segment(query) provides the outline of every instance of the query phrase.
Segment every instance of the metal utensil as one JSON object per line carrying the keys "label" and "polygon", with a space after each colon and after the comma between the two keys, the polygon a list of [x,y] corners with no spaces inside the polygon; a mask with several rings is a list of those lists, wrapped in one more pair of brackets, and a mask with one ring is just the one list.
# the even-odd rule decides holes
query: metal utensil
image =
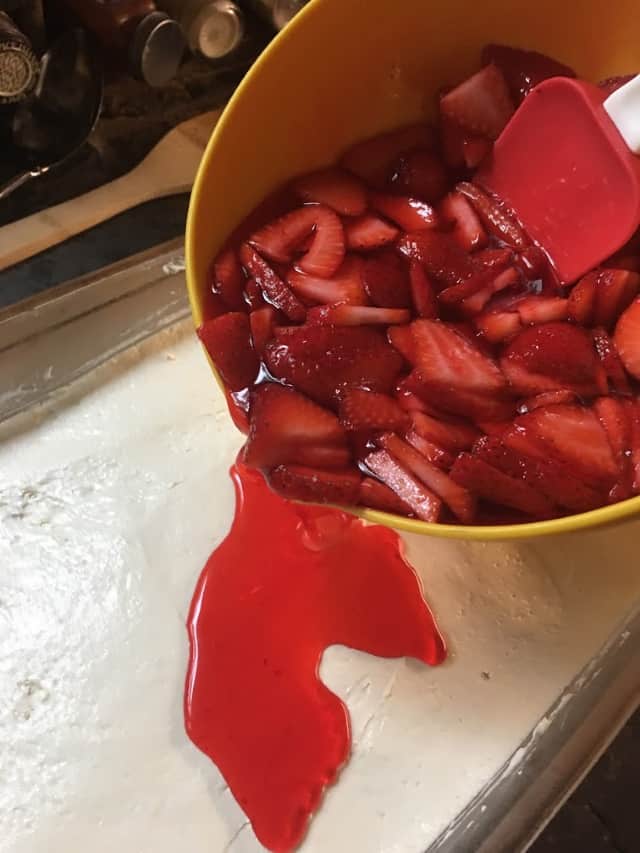
{"label": "metal utensil", "polygon": [[17,108],[12,120],[10,134],[16,159],[23,164],[23,168],[0,188],[0,200],[30,180],[41,176],[63,163],[82,147],[96,124],[102,103],[103,83],[102,69],[83,31],[71,30],[60,37],[45,54],[42,60],[40,76],[32,97]]}

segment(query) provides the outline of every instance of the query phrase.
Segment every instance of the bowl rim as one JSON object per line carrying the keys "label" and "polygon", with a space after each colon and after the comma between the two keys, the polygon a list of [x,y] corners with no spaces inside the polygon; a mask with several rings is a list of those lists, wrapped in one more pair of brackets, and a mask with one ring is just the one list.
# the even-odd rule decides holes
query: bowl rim
{"label": "bowl rim", "polygon": [[[422,521],[369,508],[347,507],[342,508],[368,522],[419,535],[471,541],[490,541],[538,538],[593,529],[625,520],[640,513],[640,495],[619,502],[584,512],[541,521],[496,525],[480,525],[446,524]],[[234,120],[236,105],[251,88],[254,78],[262,73],[262,69],[276,57],[281,45],[312,17],[319,3],[310,1],[295,17],[267,46],[251,67],[234,92],[215,126],[203,153],[192,188],[187,215],[185,241],[185,261],[186,283],[193,321],[197,328],[203,319],[195,272],[196,265],[194,238],[196,218],[200,209],[208,166],[226,126]],[[218,371],[202,346],[217,383],[223,392],[226,390]]]}

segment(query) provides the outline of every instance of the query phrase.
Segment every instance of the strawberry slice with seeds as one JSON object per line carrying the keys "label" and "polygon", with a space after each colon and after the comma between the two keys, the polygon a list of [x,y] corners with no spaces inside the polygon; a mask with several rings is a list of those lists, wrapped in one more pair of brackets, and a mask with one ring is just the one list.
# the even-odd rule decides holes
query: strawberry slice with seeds
{"label": "strawberry slice with seeds", "polygon": [[425,380],[423,377],[416,387],[416,393],[430,405],[436,406],[448,413],[454,415],[468,417],[477,422],[492,421],[502,421],[512,417],[515,411],[515,404],[503,394],[484,390],[471,390],[455,387],[447,382],[435,379]]}
{"label": "strawberry slice with seeds", "polygon": [[305,253],[297,262],[298,267],[308,274],[326,278],[333,277],[344,260],[345,248],[345,235],[341,220],[333,210],[323,205],[308,205],[294,210],[275,220],[258,231],[250,238],[249,243],[262,255],[272,261],[280,263],[290,263],[306,239],[314,235]]}
{"label": "strawberry slice with seeds", "polygon": [[307,323],[331,324],[339,326],[381,325],[386,326],[398,324],[402,325],[408,323],[412,317],[407,309],[398,309],[340,304],[335,305],[318,306],[308,310]]}
{"label": "strawberry slice with seeds", "polygon": [[640,400],[626,400],[625,404],[630,423],[631,433],[631,463],[633,479],[632,485],[632,489],[635,494],[640,494]]}
{"label": "strawberry slice with seeds", "polygon": [[576,73],[571,68],[541,53],[495,44],[489,44],[482,50],[482,64],[493,64],[500,69],[507,83],[510,92],[515,103],[519,104],[530,91],[539,83],[548,78],[562,76],[576,78]]}
{"label": "strawberry slice with seeds", "polygon": [[583,326],[592,325],[595,311],[598,278],[599,279],[599,271],[592,271],[586,275],[575,284],[570,293],[568,299],[568,317]]}
{"label": "strawberry slice with seeds", "polygon": [[398,248],[402,254],[422,264],[430,276],[443,284],[456,285],[474,275],[477,271],[472,259],[451,235],[433,231],[422,231],[406,234],[398,241]]}
{"label": "strawberry slice with seeds", "polygon": [[421,264],[415,260],[411,260],[409,266],[409,276],[412,299],[416,314],[420,317],[430,319],[434,319],[438,317],[438,303],[435,288]]}
{"label": "strawberry slice with seeds", "polygon": [[273,338],[274,332],[278,317],[276,310],[271,306],[266,306],[251,312],[249,316],[251,334],[254,350],[259,357],[262,357],[268,343]]}
{"label": "strawberry slice with seeds", "polygon": [[554,515],[554,505],[543,495],[521,480],[508,475],[479,458],[467,453],[461,453],[457,458],[450,472],[451,478],[469,491],[494,504],[500,504],[523,512],[536,518],[548,518]]}
{"label": "strawberry slice with seeds", "polygon": [[527,398],[518,408],[519,414],[525,414],[536,409],[561,404],[575,404],[579,402],[575,393],[570,390],[559,390],[555,391],[544,392],[533,397]]}
{"label": "strawberry slice with seeds", "polygon": [[448,451],[456,453],[470,448],[478,437],[478,430],[470,425],[460,421],[438,419],[428,414],[421,412],[414,412],[412,416],[414,431],[419,435]]}
{"label": "strawberry slice with seeds", "polygon": [[358,216],[363,214],[367,207],[367,197],[365,188],[359,180],[347,171],[335,167],[331,167],[313,172],[297,179],[293,184],[293,189],[297,196],[306,202],[317,203],[327,206],[339,214],[349,216]]}
{"label": "strawberry slice with seeds", "polygon": [[463,182],[457,185],[456,190],[467,198],[475,210],[485,227],[492,236],[514,249],[521,251],[526,249],[530,245],[530,241],[516,219],[505,211],[498,201],[490,196],[474,184],[469,182]]}
{"label": "strawberry slice with seeds", "polygon": [[388,329],[387,333],[387,337],[392,346],[409,362],[412,363],[415,357],[415,347],[413,335],[411,327],[407,326],[396,326]]}
{"label": "strawberry slice with seeds", "polygon": [[476,442],[473,448],[473,455],[514,478],[521,480],[545,496],[555,504],[573,512],[582,512],[601,506],[604,499],[604,494],[573,475],[570,467],[556,459],[538,459],[516,452],[505,446],[499,438],[484,436]]}
{"label": "strawberry slice with seeds", "polygon": [[448,470],[454,462],[455,456],[450,452],[425,438],[414,430],[410,430],[405,436],[405,440],[432,464],[444,470]]}
{"label": "strawberry slice with seeds", "polygon": [[486,247],[488,240],[486,233],[474,209],[464,195],[454,191],[445,197],[441,203],[439,209],[442,219],[453,225],[453,236],[465,251],[469,252]]}
{"label": "strawberry slice with seeds", "polygon": [[555,322],[526,328],[508,345],[501,360],[501,367],[516,392],[528,396],[549,391],[568,389],[585,397],[607,392],[606,377],[597,356],[591,336],[583,329],[568,323]]}
{"label": "strawberry slice with seeds", "polygon": [[432,126],[425,124],[413,124],[365,140],[351,147],[342,157],[340,163],[344,168],[357,175],[373,186],[380,186],[384,184],[387,178],[391,164],[400,155],[419,148],[432,148],[434,143],[434,132]]}
{"label": "strawberry slice with seeds", "polygon": [[449,306],[455,306],[471,296],[484,290],[496,277],[499,274],[490,269],[484,269],[476,272],[470,277],[460,283],[451,285],[441,290],[438,296],[438,300],[443,304]]}
{"label": "strawberry slice with seeds", "polygon": [[349,327],[310,324],[288,329],[277,328],[275,339],[266,347],[265,362],[272,376],[289,383],[313,399],[325,405],[335,405],[338,393],[345,387],[360,387],[384,393],[391,393],[403,367],[403,360],[399,353],[388,343],[383,332],[368,326]]}
{"label": "strawberry slice with seeds", "polygon": [[627,394],[631,393],[629,381],[621,361],[611,339],[605,330],[596,328],[593,332],[593,338],[596,351],[612,388],[616,391],[622,394]]}
{"label": "strawberry slice with seeds", "polygon": [[340,422],[347,431],[372,430],[402,430],[408,427],[410,420],[408,415],[393,398],[387,395],[360,389],[347,389],[341,395],[339,407]]}
{"label": "strawberry slice with seeds", "polygon": [[399,233],[398,229],[382,219],[370,213],[361,216],[347,222],[345,226],[345,232],[347,247],[351,250],[368,251],[380,248],[391,243],[397,238]]}
{"label": "strawberry slice with seeds", "polygon": [[509,266],[516,260],[517,256],[514,256],[513,250],[506,248],[486,248],[475,253],[473,257],[474,263],[478,268],[486,269],[490,269],[497,273]]}
{"label": "strawberry slice with seeds", "polygon": [[631,462],[632,426],[628,410],[623,401],[610,397],[602,397],[595,401],[593,408],[606,435],[619,471],[618,481],[613,488],[610,497],[613,502],[624,499],[630,496],[632,492],[633,472]]}
{"label": "strawberry slice with seeds", "polygon": [[424,149],[419,149],[402,155],[392,166],[389,182],[390,188],[399,193],[428,202],[435,202],[445,194],[448,184],[447,174],[444,165],[432,151]]}
{"label": "strawberry slice with seeds", "polygon": [[498,273],[491,281],[463,300],[460,305],[461,310],[468,316],[472,316],[479,313],[487,304],[495,294],[514,286],[520,283],[520,273],[513,267],[510,267]]}
{"label": "strawberry slice with seeds", "polygon": [[523,324],[526,325],[533,325],[565,320],[568,319],[568,300],[560,297],[531,296],[520,301],[517,306],[517,311]]}
{"label": "strawberry slice with seeds", "polygon": [[593,315],[593,324],[607,329],[611,329],[619,317],[629,306],[640,290],[640,274],[626,270],[610,269],[599,272],[595,289],[595,303]]}
{"label": "strawberry slice with seeds", "polygon": [[388,248],[380,250],[363,259],[362,276],[365,289],[370,301],[378,307],[393,308],[408,308],[411,304],[411,296],[408,272],[406,262],[392,249]]}
{"label": "strawberry slice with seeds", "polygon": [[412,511],[419,519],[429,522],[435,522],[439,520],[442,504],[441,500],[407,471],[387,452],[382,449],[369,454],[365,460],[366,467],[395,493],[403,502],[410,506]]}
{"label": "strawberry slice with seeds", "polygon": [[270,471],[268,475],[268,481],[273,490],[288,499],[316,503],[329,503],[348,506],[357,504],[359,498],[362,476],[356,468],[338,471],[327,471],[305,466],[282,464]]}
{"label": "strawberry slice with seeds", "polygon": [[413,363],[424,381],[434,381],[457,389],[485,393],[498,393],[504,390],[506,385],[505,380],[497,364],[464,335],[459,332],[450,325],[434,320],[421,319],[413,322],[411,326],[414,343]]}
{"label": "strawberry slice with seeds", "polygon": [[259,368],[259,362],[252,346],[249,319],[245,313],[231,312],[207,321],[197,329],[197,333],[226,386],[232,391],[240,391],[250,386],[256,378]]}
{"label": "strawberry slice with seeds", "polygon": [[243,266],[253,277],[256,283],[268,301],[281,310],[290,319],[295,322],[304,320],[307,311],[304,306],[265,260],[248,244],[243,244],[240,251],[240,255]]}
{"label": "strawberry slice with seeds", "polygon": [[231,248],[225,248],[218,256],[213,266],[213,292],[219,295],[229,310],[233,312],[246,312],[246,306],[244,295],[245,278],[242,267],[235,251]]}
{"label": "strawberry slice with seeds", "polygon": [[393,222],[405,231],[418,231],[423,229],[436,228],[439,224],[439,219],[433,207],[425,201],[409,197],[377,193],[371,193],[370,202],[374,210]]}
{"label": "strawberry slice with seeds", "polygon": [[485,339],[491,343],[495,344],[510,340],[518,334],[522,329],[520,318],[518,313],[494,311],[488,311],[479,315],[474,318],[474,323]]}
{"label": "strawberry slice with seeds", "polygon": [[440,131],[440,142],[444,161],[447,166],[455,169],[463,167],[474,170],[492,150],[493,144],[491,140],[484,136],[470,133],[444,115],[440,113],[439,127]]}
{"label": "strawberry slice with seeds", "polygon": [[447,474],[424,457],[413,447],[393,433],[386,433],[378,438],[378,444],[400,463],[402,467],[413,475],[442,500],[461,521],[471,523],[475,514],[476,502],[470,492],[451,479]]}
{"label": "strawberry slice with seeds", "polygon": [[269,304],[265,300],[262,291],[253,277],[247,279],[245,287],[245,298],[250,311],[258,310],[265,307]]}
{"label": "strawberry slice with seeds", "polygon": [[352,305],[364,305],[367,301],[362,278],[362,259],[355,256],[347,256],[344,262],[335,275],[329,279],[308,275],[294,269],[289,271],[287,278],[287,284],[299,298],[311,303],[330,304],[341,302]]}
{"label": "strawberry slice with seeds", "polygon": [[604,486],[610,488],[617,479],[618,470],[606,436],[594,412],[588,408],[570,405],[557,405],[535,410],[516,419],[512,428],[503,435],[502,440],[507,446],[520,453],[544,460],[553,457],[569,465],[577,476],[595,487]]}
{"label": "strawberry slice with seeds", "polygon": [[628,373],[636,379],[640,379],[640,298],[637,298],[623,313],[617,323],[613,338],[614,343],[621,361]]}
{"label": "strawberry slice with seeds", "polygon": [[499,136],[514,112],[514,105],[505,78],[497,66],[490,64],[441,97],[440,106],[441,113],[469,132],[487,137],[494,140]]}
{"label": "strawberry slice with seeds", "polygon": [[345,432],[336,416],[292,389],[272,383],[266,383],[258,387],[252,396],[250,414],[250,432],[245,448],[244,461],[249,465],[260,468],[270,468],[279,464],[292,463],[315,467],[342,468],[348,465],[350,461]]}
{"label": "strawberry slice with seeds", "polygon": [[363,506],[384,512],[405,516],[414,515],[410,506],[399,498],[391,489],[383,483],[368,476],[364,476],[361,483],[358,503]]}

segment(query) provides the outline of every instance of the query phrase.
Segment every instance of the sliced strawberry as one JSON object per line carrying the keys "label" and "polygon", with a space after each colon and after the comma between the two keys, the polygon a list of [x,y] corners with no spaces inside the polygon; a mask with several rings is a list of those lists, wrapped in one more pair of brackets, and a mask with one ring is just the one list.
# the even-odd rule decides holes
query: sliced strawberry
{"label": "sliced strawberry", "polygon": [[426,412],[427,408],[426,404],[422,401],[406,386],[406,378],[399,382],[396,388],[396,398],[400,406],[406,411],[411,413],[415,411]]}
{"label": "sliced strawberry", "polygon": [[373,214],[367,213],[346,223],[345,230],[347,247],[351,250],[366,251],[377,249],[392,243],[397,237],[399,233],[398,229]]}
{"label": "sliced strawberry", "polygon": [[434,140],[433,128],[426,124],[414,124],[379,135],[356,144],[343,155],[340,162],[343,167],[359,176],[373,186],[382,186],[386,180],[392,161],[400,155],[418,148],[429,148],[433,146]]}
{"label": "sliced strawberry", "polygon": [[527,281],[534,282],[541,280],[546,280],[549,276],[550,264],[545,254],[539,246],[531,245],[515,254],[515,264],[522,272]]}
{"label": "sliced strawberry", "polygon": [[365,460],[366,466],[405,503],[409,505],[416,516],[424,521],[435,522],[439,520],[442,505],[440,499],[401,466],[396,461],[389,453],[383,450],[379,450],[368,455]]}
{"label": "sliced strawberry", "polygon": [[287,283],[293,291],[299,298],[311,303],[330,304],[339,302],[354,305],[364,305],[367,301],[362,279],[362,258],[355,256],[347,256],[343,264],[332,278],[328,279],[307,275],[295,269],[290,270],[287,276]]}
{"label": "sliced strawberry", "polygon": [[387,337],[392,346],[408,361],[412,363],[415,357],[415,347],[412,329],[408,326],[396,326],[388,329]]}
{"label": "sliced strawberry", "polygon": [[640,400],[627,400],[625,404],[631,427],[631,463],[633,478],[632,489],[635,494],[640,494]]}
{"label": "sliced strawberry", "polygon": [[494,504],[500,504],[523,512],[536,518],[548,518],[554,515],[553,504],[543,495],[523,481],[510,476],[477,457],[467,453],[461,453],[457,458],[450,473],[453,480],[476,495]]}
{"label": "sliced strawberry", "polygon": [[356,504],[359,498],[362,476],[357,469],[327,471],[299,465],[286,465],[282,464],[270,471],[268,475],[268,482],[273,489],[287,499],[316,503],[329,503],[348,506]]}
{"label": "sliced strawberry", "polygon": [[453,225],[453,235],[465,251],[469,252],[485,247],[488,241],[486,233],[475,211],[465,196],[458,192],[452,192],[447,195],[440,204],[439,210],[443,220]]}
{"label": "sliced strawberry", "polygon": [[344,428],[349,431],[368,430],[402,430],[408,427],[410,420],[409,416],[399,405],[394,398],[387,395],[360,389],[347,389],[341,394],[339,409],[340,420]]}
{"label": "sliced strawberry", "polygon": [[627,308],[618,321],[615,330],[613,340],[619,356],[627,372],[636,379],[640,379],[640,297]]}
{"label": "sliced strawberry", "polygon": [[273,337],[278,315],[275,309],[271,306],[266,306],[251,312],[249,316],[251,335],[254,350],[259,357],[262,357],[268,343]]}
{"label": "sliced strawberry", "polygon": [[473,295],[482,291],[500,274],[490,269],[483,269],[476,272],[468,278],[460,283],[451,285],[441,290],[438,296],[438,300],[443,304],[449,306],[456,306],[464,300]]}
{"label": "sliced strawberry", "polygon": [[404,154],[392,165],[389,184],[396,192],[427,202],[435,202],[445,194],[448,184],[447,174],[444,165],[432,151],[424,149],[419,149]]}
{"label": "sliced strawberry", "polygon": [[466,167],[468,169],[475,169],[492,150],[492,141],[486,137],[470,133],[441,113],[439,122],[441,147],[444,160],[447,165],[452,168]]}
{"label": "sliced strawberry", "polygon": [[448,470],[454,462],[454,454],[448,451],[422,436],[414,430],[410,430],[405,437],[406,441],[427,459],[431,463],[444,470]]}
{"label": "sliced strawberry", "polygon": [[365,290],[372,304],[380,307],[399,308],[408,308],[411,304],[411,295],[409,278],[406,261],[390,248],[380,250],[363,259],[362,276]]}
{"label": "sliced strawberry", "polygon": [[245,282],[245,277],[239,260],[235,251],[231,248],[225,248],[218,256],[213,266],[213,292],[220,295],[228,310],[246,312],[246,305],[243,293]]}
{"label": "sliced strawberry", "polygon": [[513,267],[510,267],[500,272],[487,284],[463,300],[460,304],[461,310],[468,316],[472,316],[479,313],[487,304],[495,294],[514,286],[520,283],[520,273]]}
{"label": "sliced strawberry", "polygon": [[634,73],[630,75],[621,75],[607,78],[599,82],[598,85],[603,90],[606,97],[616,91],[636,76]]}
{"label": "sliced strawberry", "polygon": [[613,501],[621,500],[630,496],[632,492],[633,473],[631,461],[632,433],[632,425],[628,410],[624,402],[612,397],[602,397],[594,402],[594,410],[606,435],[619,471],[618,481],[614,487],[610,496]]}
{"label": "sliced strawberry", "polygon": [[504,76],[495,65],[490,64],[444,95],[440,101],[440,109],[443,114],[469,132],[485,136],[496,140],[514,112],[514,106]]}
{"label": "sliced strawberry", "polygon": [[293,184],[293,190],[303,201],[322,204],[342,215],[351,216],[360,216],[366,211],[367,205],[366,191],[361,182],[350,173],[335,167],[330,167],[306,175],[295,180]]}
{"label": "sliced strawberry", "polygon": [[399,250],[406,256],[421,263],[432,277],[445,284],[455,285],[471,277],[476,271],[475,265],[470,257],[451,235],[432,231],[423,231],[405,234],[398,243]]}
{"label": "sliced strawberry", "polygon": [[379,445],[394,457],[400,464],[446,503],[455,515],[463,522],[471,523],[475,513],[475,499],[467,490],[459,485],[438,467],[434,465],[413,447],[393,433],[384,433],[378,440]]}
{"label": "sliced strawberry", "polygon": [[259,363],[252,346],[249,319],[245,313],[231,312],[205,322],[197,331],[198,335],[226,386],[232,391],[239,391],[250,386],[258,375]]}
{"label": "sliced strawberry", "polygon": [[323,205],[308,205],[291,211],[253,234],[249,242],[256,249],[270,260],[281,263],[290,263],[309,235],[313,234],[313,239],[306,252],[297,262],[300,269],[306,273],[324,278],[329,278],[334,275],[344,260],[345,246],[345,235],[341,220],[333,210]]}
{"label": "sliced strawberry", "polygon": [[504,434],[503,441],[507,446],[525,455],[543,459],[554,457],[572,467],[574,474],[593,486],[606,485],[610,488],[618,476],[617,466],[605,434],[593,411],[585,407],[569,405],[558,405],[538,409],[517,418],[512,429]]}
{"label": "sliced strawberry", "polygon": [[508,345],[501,360],[501,367],[516,392],[525,396],[556,390],[569,389],[581,396],[593,396],[607,391],[606,377],[596,353],[591,336],[585,330],[568,323],[557,322],[526,328]]}
{"label": "sliced strawberry", "polygon": [[410,506],[399,498],[390,488],[380,481],[366,475],[362,480],[360,485],[359,498],[358,503],[363,506],[381,511],[404,516],[412,515],[413,512]]}
{"label": "sliced strawberry", "polygon": [[486,248],[475,253],[473,257],[474,263],[477,268],[488,269],[498,272],[511,265],[516,260],[513,251],[507,248]]}
{"label": "sliced strawberry", "polygon": [[498,67],[503,74],[515,103],[519,104],[530,91],[539,83],[548,78],[561,76],[570,77],[575,77],[576,73],[569,67],[541,53],[495,44],[489,44],[483,49],[482,56],[483,63],[491,63]]}
{"label": "sliced strawberry", "polygon": [[288,329],[278,329],[274,340],[269,344],[265,353],[265,363],[273,376],[289,383],[320,403],[335,405],[338,392],[345,387],[360,387],[384,393],[392,393],[403,364],[402,357],[387,341],[383,332],[369,327],[346,327],[315,325],[307,325]]}
{"label": "sliced strawberry", "polygon": [[253,277],[265,297],[293,321],[303,321],[307,312],[304,306],[265,260],[248,244],[244,244],[240,251],[241,260],[243,265]]}
{"label": "sliced strawberry", "polygon": [[518,408],[519,414],[525,414],[536,409],[553,405],[564,404],[575,404],[579,402],[575,393],[570,390],[559,390],[557,391],[548,391],[526,399]]}
{"label": "sliced strawberry", "polygon": [[502,421],[513,416],[515,409],[514,401],[507,398],[505,394],[485,389],[477,390],[470,390],[455,386],[446,381],[434,379],[425,380],[423,377],[421,382],[416,388],[416,393],[431,406],[438,406],[441,410],[454,415],[468,417],[477,422],[490,421]]}
{"label": "sliced strawberry", "polygon": [[592,271],[582,278],[572,289],[569,295],[568,302],[568,317],[583,326],[592,325],[594,317],[597,293],[597,287],[599,275],[599,271]]}
{"label": "sliced strawberry", "polygon": [[491,197],[473,183],[463,182],[456,186],[457,191],[463,194],[471,203],[485,227],[491,235],[512,248],[521,251],[529,246],[530,242],[524,231],[514,217],[510,215],[503,209],[498,201]]}
{"label": "sliced strawberry", "polygon": [[264,298],[263,293],[261,289],[254,278],[252,277],[247,279],[245,287],[245,298],[251,312],[265,307],[269,305]]}
{"label": "sliced strawberry", "polygon": [[373,209],[393,222],[405,231],[417,231],[437,227],[439,223],[438,217],[433,207],[427,202],[410,197],[377,193],[371,193],[370,202]]}
{"label": "sliced strawberry", "polygon": [[583,512],[602,505],[604,494],[581,480],[576,478],[567,464],[551,458],[535,458],[516,452],[505,446],[499,438],[484,436],[475,443],[473,450],[473,454],[494,467],[515,478],[521,480],[544,495],[556,505],[575,512]]}
{"label": "sliced strawberry", "polygon": [[487,341],[494,344],[509,340],[515,336],[521,331],[522,327],[521,321],[518,313],[512,312],[487,311],[474,318],[474,323]]}
{"label": "sliced strawberry", "polygon": [[330,468],[343,468],[349,464],[350,456],[346,442],[346,434],[335,415],[293,390],[273,383],[267,383],[259,386],[252,396],[250,414],[250,432],[245,448],[244,461],[249,465],[261,468],[270,468],[279,464],[289,463]]}
{"label": "sliced strawberry", "polygon": [[438,313],[438,303],[435,289],[421,264],[415,260],[411,260],[409,267],[409,275],[412,299],[416,314],[420,317],[437,319]]}
{"label": "sliced strawberry", "polygon": [[422,380],[437,382],[457,389],[483,393],[497,393],[503,391],[506,385],[504,378],[497,364],[469,340],[450,325],[434,320],[421,319],[414,321],[411,325],[414,343],[413,363],[421,375]]}
{"label": "sliced strawberry", "polygon": [[470,448],[478,437],[478,430],[468,424],[461,421],[440,420],[428,414],[420,412],[414,412],[412,416],[414,431],[424,438],[445,449],[454,453]]}
{"label": "sliced strawberry", "polygon": [[524,299],[517,304],[517,311],[521,320],[524,325],[534,325],[565,320],[568,318],[568,300],[560,297],[531,296]]}
{"label": "sliced strawberry", "polygon": [[378,325],[387,326],[397,324],[402,325],[408,323],[411,317],[409,310],[405,309],[396,309],[367,306],[359,306],[342,304],[314,307],[307,312],[307,323],[333,324],[339,326],[351,326]]}
{"label": "sliced strawberry", "polygon": [[614,345],[606,331],[602,329],[595,329],[593,332],[593,337],[595,348],[612,389],[623,394],[627,394],[631,391],[628,378]]}
{"label": "sliced strawberry", "polygon": [[597,278],[593,324],[607,329],[611,329],[619,317],[627,308],[638,294],[640,287],[640,274],[626,270],[608,269],[600,272]]}
{"label": "sliced strawberry", "polygon": [[640,255],[621,252],[619,252],[609,258],[606,264],[607,267],[619,270],[627,270],[631,272],[640,272]]}

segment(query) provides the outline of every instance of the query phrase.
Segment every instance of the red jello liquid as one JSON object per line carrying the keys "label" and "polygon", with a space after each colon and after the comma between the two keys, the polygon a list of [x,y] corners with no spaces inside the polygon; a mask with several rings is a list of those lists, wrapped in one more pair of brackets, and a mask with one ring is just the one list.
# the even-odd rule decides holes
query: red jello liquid
{"label": "red jello liquid", "polygon": [[351,753],[348,713],[342,702],[323,685],[318,676],[321,655],[328,646],[339,644],[387,658],[410,656],[435,666],[445,659],[445,645],[421,593],[418,578],[402,556],[400,537],[387,528],[368,526],[349,514],[327,507],[290,503],[269,490],[260,473],[238,463],[232,470],[237,499],[236,514],[230,534],[208,560],[194,595],[188,622],[191,650],[185,697],[186,730],[193,742],[215,762],[252,825],[257,838],[272,851],[290,851],[303,839],[311,814],[318,808],[325,787],[333,782]]}

